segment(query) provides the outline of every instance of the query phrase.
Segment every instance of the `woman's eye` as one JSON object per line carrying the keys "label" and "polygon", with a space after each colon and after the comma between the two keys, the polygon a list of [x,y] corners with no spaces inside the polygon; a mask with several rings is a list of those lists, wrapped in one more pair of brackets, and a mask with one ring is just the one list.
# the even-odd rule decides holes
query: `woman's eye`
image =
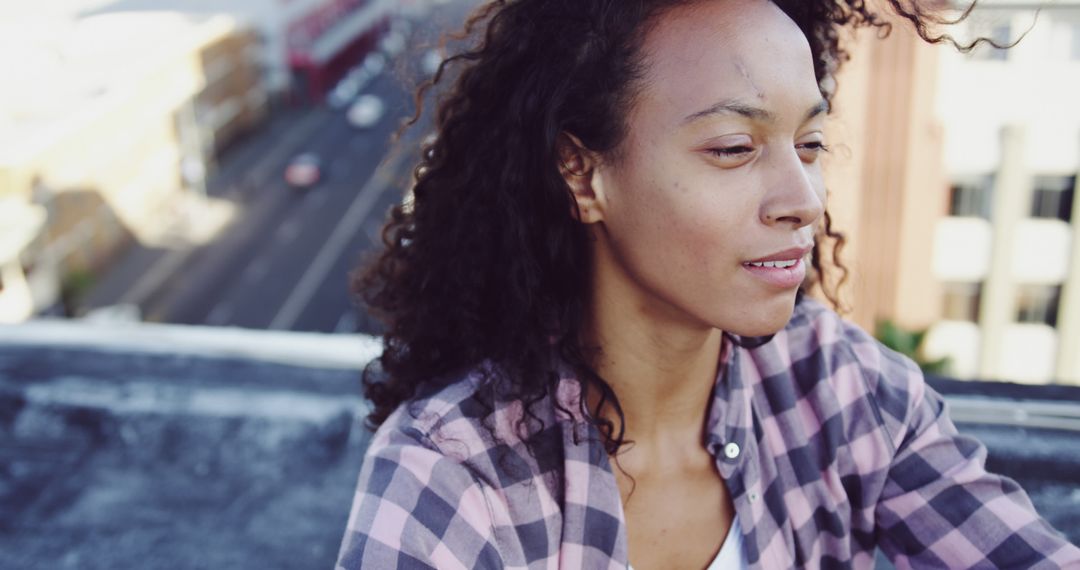
{"label": "woman's eye", "polygon": [[828,152],[828,149],[822,141],[818,140],[814,140],[810,142],[800,142],[795,148],[812,162],[823,152]]}
{"label": "woman's eye", "polygon": [[751,153],[755,150],[752,147],[744,145],[735,146],[710,149],[713,154],[720,157],[737,157]]}

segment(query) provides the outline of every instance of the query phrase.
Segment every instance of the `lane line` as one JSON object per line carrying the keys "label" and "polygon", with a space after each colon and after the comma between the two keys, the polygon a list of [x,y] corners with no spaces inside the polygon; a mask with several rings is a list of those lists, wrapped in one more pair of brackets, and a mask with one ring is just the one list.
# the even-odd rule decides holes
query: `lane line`
{"label": "lane line", "polygon": [[394,152],[388,161],[380,165],[373,175],[357,195],[327,241],[269,325],[270,330],[288,330],[293,326],[303,310],[310,302],[314,294],[335,263],[368,216],[382,194],[394,181],[394,174],[407,153]]}

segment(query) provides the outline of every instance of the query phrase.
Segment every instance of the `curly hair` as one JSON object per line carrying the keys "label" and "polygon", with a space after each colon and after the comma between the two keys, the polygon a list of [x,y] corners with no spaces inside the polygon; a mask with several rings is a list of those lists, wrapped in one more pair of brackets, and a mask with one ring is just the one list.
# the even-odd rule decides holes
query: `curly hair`
{"label": "curly hair", "polygon": [[[597,413],[608,404],[622,417],[618,401],[608,384],[590,367],[589,353],[578,337],[585,318],[590,260],[585,226],[572,217],[576,204],[558,168],[557,137],[570,132],[592,151],[606,153],[616,150],[626,131],[625,118],[644,66],[640,49],[648,27],[664,11],[696,0],[493,0],[476,9],[456,38],[466,45],[443,62],[435,76],[418,90],[412,125],[421,117],[425,92],[453,72],[452,83],[439,98],[435,115],[436,136],[423,143],[420,162],[413,171],[412,204],[394,206],[382,234],[385,250],[353,278],[352,289],[384,325],[384,353],[363,371],[364,392],[374,406],[367,423],[373,430],[404,402],[441,387],[461,372],[489,362],[479,394],[486,394],[489,411],[494,394],[523,401],[531,419],[530,405],[550,394],[559,380],[556,370],[560,361],[576,372],[584,395],[589,388],[601,397],[591,415],[583,395],[579,410],[592,419],[612,454],[624,444],[622,429]],[[818,85],[827,101],[835,95],[834,73],[848,57],[839,40],[842,28],[873,27],[886,36],[891,25],[861,0],[772,0],[801,28],[811,46]],[[931,35],[931,26],[950,22],[915,0],[888,0],[893,12],[911,22],[924,41],[957,43],[946,35]],[[819,235],[832,239],[832,261],[843,273],[836,286],[842,285],[848,270],[837,260],[845,236],[833,230],[827,213]],[[813,274],[803,289],[822,279],[822,253],[816,245],[812,255]],[[836,306],[835,288],[820,283],[827,298]]]}

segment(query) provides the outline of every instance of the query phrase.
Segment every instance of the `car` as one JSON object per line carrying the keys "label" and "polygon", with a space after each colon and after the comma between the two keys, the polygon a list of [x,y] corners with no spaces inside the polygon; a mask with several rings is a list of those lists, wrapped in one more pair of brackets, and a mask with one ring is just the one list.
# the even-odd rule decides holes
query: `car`
{"label": "car", "polygon": [[362,63],[362,67],[370,76],[376,76],[384,70],[387,62],[386,58],[383,54],[376,52],[372,52],[367,55]]}
{"label": "car", "polygon": [[289,186],[294,188],[305,189],[309,188],[318,183],[321,177],[321,159],[314,153],[306,152],[298,155],[291,159],[286,167],[284,175],[286,181]]}
{"label": "car", "polygon": [[363,86],[363,82],[360,78],[350,75],[341,80],[331,91],[327,97],[327,102],[332,108],[339,109],[346,107],[358,93]]}
{"label": "car", "polygon": [[390,32],[379,40],[379,49],[387,56],[391,58],[395,57],[403,52],[407,46],[407,41],[404,35],[399,32]]}
{"label": "car", "polygon": [[424,74],[428,76],[434,76],[438,70],[444,59],[441,53],[437,50],[432,49],[426,52],[423,56],[421,62],[421,68]]}
{"label": "car", "polygon": [[377,124],[385,113],[385,105],[379,97],[369,94],[365,94],[360,96],[349,108],[346,115],[347,121],[356,128],[365,129],[370,128]]}

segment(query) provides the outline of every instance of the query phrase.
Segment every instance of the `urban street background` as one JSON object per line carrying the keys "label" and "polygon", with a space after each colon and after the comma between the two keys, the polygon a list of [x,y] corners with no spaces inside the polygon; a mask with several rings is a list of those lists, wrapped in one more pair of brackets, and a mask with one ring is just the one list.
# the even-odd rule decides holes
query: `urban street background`
{"label": "urban street background", "polygon": [[[433,134],[429,115],[394,139],[403,121],[414,113],[413,93],[447,55],[440,42],[481,0],[10,0],[0,3],[0,458],[0,568],[311,568],[332,566],[366,442],[358,371],[379,352],[379,326],[349,294],[349,274],[377,249],[388,209],[406,199],[421,140]],[[946,30],[963,44],[982,36],[1013,48],[928,46],[900,21],[886,40],[871,31],[843,38],[852,56],[840,74],[827,134],[832,149],[825,163],[832,226],[848,235],[840,259],[849,272],[840,290],[843,314],[917,362],[947,401],[960,428],[988,444],[990,468],[1020,481],[1044,516],[1076,542],[1080,535],[1080,201],[1075,200],[1080,154],[1080,1],[1037,3],[982,0],[967,20]]]}

